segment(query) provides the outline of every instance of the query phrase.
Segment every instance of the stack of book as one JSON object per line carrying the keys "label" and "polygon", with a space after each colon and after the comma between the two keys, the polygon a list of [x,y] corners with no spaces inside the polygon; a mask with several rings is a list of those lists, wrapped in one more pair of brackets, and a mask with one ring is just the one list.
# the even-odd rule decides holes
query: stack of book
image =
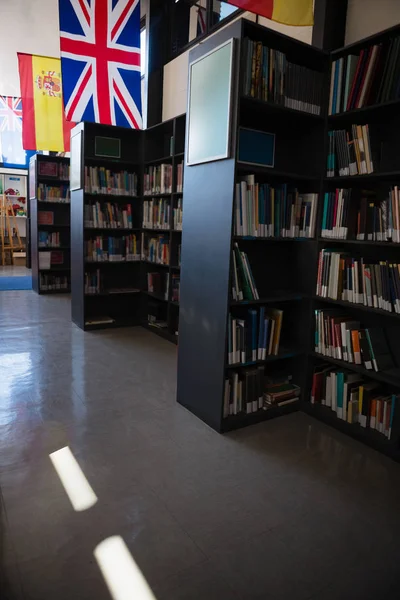
{"label": "stack of book", "polygon": [[182,207],[182,200],[180,197],[177,201],[176,206],[173,210],[173,224],[174,230],[178,231],[182,231],[183,210]]}
{"label": "stack of book", "polygon": [[69,163],[66,164],[62,162],[58,164],[58,175],[59,179],[66,181],[70,181],[70,167]]}
{"label": "stack of book", "polygon": [[154,199],[143,202],[143,228],[153,229],[170,230],[170,200],[162,199]]}
{"label": "stack of book", "polygon": [[323,83],[323,73],[316,71],[289,61],[284,53],[265,46],[260,42],[244,38],[244,62],[245,66],[244,81],[244,94],[260,100],[276,103],[297,110],[319,115],[321,110]]}
{"label": "stack of book", "polygon": [[228,362],[230,365],[239,364],[244,364],[261,360],[266,360],[267,356],[278,355],[279,349],[283,315],[283,311],[277,309],[261,307],[259,310],[255,309],[249,310],[245,318],[236,318],[230,313],[228,323]]}
{"label": "stack of book", "polygon": [[357,219],[357,240],[385,241],[391,241],[395,243],[400,243],[400,199],[398,186],[395,186],[389,190],[388,198],[380,201],[375,199],[370,193],[367,197],[361,198]]}
{"label": "stack of book", "polygon": [[382,434],[390,440],[394,415],[395,406],[398,401],[399,396],[395,394],[388,394],[378,382],[365,382],[364,378],[359,374],[336,369],[330,365],[323,364],[315,368],[313,376],[311,394],[311,404],[320,404],[328,407],[341,419],[351,424],[357,424],[364,428],[369,428]]}
{"label": "stack of book", "polygon": [[148,292],[149,292],[165,299],[168,300],[169,288],[169,273],[152,272],[147,273],[147,278]]}
{"label": "stack of book", "polygon": [[362,328],[359,321],[354,320],[348,316],[332,310],[315,310],[316,327],[315,340],[315,351],[322,355],[358,365],[362,365],[368,370],[383,371],[395,368],[384,330],[376,327]]}
{"label": "stack of book", "polygon": [[151,262],[158,264],[169,265],[169,239],[162,236],[153,237],[149,238],[142,234],[142,259]]}
{"label": "stack of book", "polygon": [[230,373],[228,378],[225,379],[224,396],[224,418],[242,413],[247,414],[257,412],[263,408],[264,401],[263,397],[264,385],[264,366],[250,369],[245,369],[240,372],[234,372]]}
{"label": "stack of book", "polygon": [[144,195],[163,194],[172,194],[172,164],[162,164],[155,166],[150,166],[145,169],[144,178]]}
{"label": "stack of book", "polygon": [[247,255],[245,252],[241,252],[236,242],[232,254],[233,275],[232,286],[232,298],[235,301],[250,300],[258,300],[259,296]]}
{"label": "stack of book", "polygon": [[94,228],[99,228],[120,229],[118,228],[132,229],[132,209],[130,203],[124,206],[117,203],[104,203],[96,202],[84,206],[84,223],[85,227]]}
{"label": "stack of book", "polygon": [[268,409],[275,406],[283,406],[297,402],[300,396],[300,388],[291,381],[291,376],[286,376],[282,378],[276,377],[272,379],[268,378],[265,383],[264,396],[264,408]]}
{"label": "stack of book", "polygon": [[332,177],[337,174],[340,176],[349,176],[374,173],[374,168],[369,129],[369,125],[352,125],[351,132],[344,130],[336,130],[328,132],[328,141],[329,143],[327,165],[327,176]]}
{"label": "stack of book", "polygon": [[182,193],[183,191],[183,161],[177,165],[177,177],[176,192],[178,193]]}
{"label": "stack of book", "polygon": [[70,286],[69,276],[63,275],[53,275],[42,273],[40,273],[40,277],[39,284],[40,291],[49,291],[64,290],[68,290]]}
{"label": "stack of book", "polygon": [[61,245],[60,240],[60,232],[49,232],[38,230],[38,244],[39,248],[50,247],[58,247]]}
{"label": "stack of book", "polygon": [[92,262],[130,262],[140,260],[139,250],[136,235],[130,234],[126,236],[112,237],[107,235],[103,236],[99,236],[85,241],[85,260]]}
{"label": "stack of book", "polygon": [[391,312],[400,313],[400,264],[384,261],[372,261],[365,262],[363,258],[354,258],[345,253],[325,249],[320,252],[316,295],[337,300],[346,301]]}
{"label": "stack of book", "polygon": [[176,302],[179,303],[180,301],[180,275],[175,273],[173,273],[171,277],[172,289],[172,296],[171,298],[172,302]]}
{"label": "stack of book", "polygon": [[125,171],[114,172],[104,167],[95,167],[85,166],[85,192],[95,194],[111,194],[118,195],[137,196],[137,188],[138,178],[136,173],[129,173]]}
{"label": "stack of book", "polygon": [[43,202],[47,202],[70,203],[70,192],[69,185],[52,186],[39,183],[37,191],[37,199]]}
{"label": "stack of book", "polygon": [[255,175],[249,175],[240,180],[236,185],[235,204],[235,235],[240,236],[269,237],[286,237],[293,238],[300,237],[313,238],[315,231],[315,222],[317,210],[318,194],[314,193],[300,194],[297,189],[284,184],[272,186],[268,184],[260,184],[255,182]]}
{"label": "stack of book", "polygon": [[332,65],[329,107],[329,114],[335,114],[370,105],[382,103],[400,98],[400,37],[395,37],[382,44],[377,44],[361,50],[360,55],[352,54],[334,61]]}

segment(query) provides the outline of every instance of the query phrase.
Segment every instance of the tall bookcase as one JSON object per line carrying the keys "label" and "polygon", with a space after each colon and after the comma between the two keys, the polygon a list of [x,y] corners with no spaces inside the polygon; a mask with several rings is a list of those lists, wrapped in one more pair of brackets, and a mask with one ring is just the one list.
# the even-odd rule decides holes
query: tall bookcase
{"label": "tall bookcase", "polygon": [[[385,101],[327,115],[325,144],[326,157],[328,150],[328,131],[345,130],[351,135],[353,125],[368,125],[373,162],[373,173],[356,175],[324,177],[323,181],[316,243],[318,251],[327,250],[344,253],[358,261],[363,257],[364,263],[400,263],[400,244],[396,242],[370,239],[356,239],[357,215],[362,195],[378,206],[381,200],[388,197],[390,188],[400,183],[400,156],[397,143],[397,133],[400,122],[400,99],[392,98]],[[394,367],[387,370],[368,370],[362,365],[347,362],[315,353],[314,339],[310,347],[308,367],[309,371],[305,396],[302,408],[313,416],[395,459],[400,461],[400,406],[395,406],[390,440],[373,428],[347,422],[339,417],[327,406],[310,402],[313,368],[326,364],[360,375],[366,382],[378,382],[383,395],[400,392],[400,348],[399,344],[400,314],[371,306],[316,296],[314,290],[313,310],[328,309],[347,316],[365,328],[377,328],[384,331]],[[322,206],[325,194],[337,189],[347,189],[351,195],[349,205],[349,227],[346,239],[328,239],[322,236]],[[334,62],[344,58],[344,65],[349,55],[359,56],[362,51],[366,54],[375,46],[389,47],[389,43],[400,36],[400,27],[396,26],[331,53],[330,72],[334,72]],[[378,67],[382,75],[389,58],[387,54]],[[316,281],[318,264],[314,266],[314,276]],[[375,78],[380,83],[382,76]],[[314,331],[314,321],[311,325]]]}
{"label": "tall bookcase", "polygon": [[32,281],[33,289],[39,294],[70,293],[70,272],[71,268],[70,253],[70,208],[69,185],[69,159],[64,157],[56,157],[37,154],[31,158],[29,170],[31,246]]}
{"label": "tall bookcase", "polygon": [[[141,324],[140,272],[140,239],[142,211],[141,196],[142,166],[142,132],[104,125],[81,123],[74,128],[71,137],[71,199],[72,319],[80,328],[87,330]],[[112,187],[106,182],[107,172],[114,174],[123,172],[137,177],[137,193],[126,193],[119,187]],[[111,228],[107,222],[113,210],[130,212],[130,222],[127,228],[121,217],[117,227]],[[136,236],[137,246],[136,254],[126,251],[126,244]],[[102,180],[96,179],[97,183],[103,183],[102,187],[92,185],[94,174],[93,168]],[[87,252],[90,241],[92,250],[90,261]],[[91,281],[97,277],[98,287]],[[100,257],[100,247],[104,252]]]}
{"label": "tall bookcase", "polygon": [[[345,372],[361,374],[365,382],[378,381],[391,393],[400,393],[400,352],[397,333],[392,327],[399,325],[399,314],[365,306],[316,297],[316,289],[320,249],[326,248],[339,249],[377,260],[393,262],[400,258],[400,245],[388,242],[322,239],[321,232],[324,193],[337,187],[384,189],[400,180],[400,165],[396,142],[399,100],[351,111],[328,117],[329,92],[332,61],[400,34],[399,26],[338,51],[331,55],[243,19],[227,27],[190,52],[189,65],[211,53],[233,38],[234,44],[230,124],[231,130],[228,158],[185,167],[184,191],[185,203],[182,249],[181,315],[179,336],[177,400],[217,431],[223,432],[300,409],[400,461],[400,429],[399,408],[395,409],[390,440],[371,428],[344,421],[328,406],[311,403],[311,387],[315,365],[330,364]],[[256,183],[288,183],[303,193],[319,194],[315,232],[309,239],[280,237],[244,237],[235,235],[236,183],[251,173]],[[318,73],[321,114],[304,112],[284,105],[252,98],[245,94],[246,41],[261,42],[269,48],[283,53],[290,62]],[[367,370],[362,366],[315,354],[315,311],[321,308],[343,308],[350,317],[372,327],[391,329],[391,352],[396,368],[388,372]],[[230,372],[262,365],[265,375],[277,376],[280,372],[290,373],[302,392],[298,402],[228,416],[224,415],[225,382]],[[284,311],[279,355],[238,365],[228,365],[229,328],[228,317],[246,321],[248,309],[260,306]],[[369,175],[327,178],[328,131],[354,124],[376,123],[376,169]],[[238,160],[240,127],[275,134],[275,161],[272,167],[258,166]],[[260,298],[252,301],[236,301],[232,299],[233,251],[235,243],[248,257]],[[306,80],[301,78],[287,83],[300,89],[300,102]],[[189,108],[187,120],[192,119]]]}
{"label": "tall bookcase", "polygon": [[[154,167],[162,165],[172,166],[171,193],[148,193],[142,197],[144,202],[163,200],[169,208],[169,221],[166,229],[160,229],[153,223],[150,227],[143,221],[142,236],[146,243],[146,238],[156,238],[162,235],[167,243],[169,259],[168,264],[159,264],[142,257],[143,326],[170,341],[177,344],[179,321],[179,291],[173,297],[173,288],[179,290],[180,268],[180,255],[182,228],[174,220],[174,214],[183,208],[183,190],[178,188],[178,183],[182,182],[183,171],[179,180],[178,169],[183,169],[186,115],[181,115],[144,131],[144,176]],[[152,273],[163,282],[161,292],[148,291]]]}

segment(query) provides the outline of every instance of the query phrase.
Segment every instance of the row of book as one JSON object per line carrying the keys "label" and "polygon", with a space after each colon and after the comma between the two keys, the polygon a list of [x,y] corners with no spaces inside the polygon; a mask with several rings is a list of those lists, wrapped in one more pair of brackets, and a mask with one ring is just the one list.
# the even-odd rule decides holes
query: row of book
{"label": "row of book", "polygon": [[261,307],[258,309],[249,309],[245,318],[239,318],[230,314],[228,320],[228,364],[232,365],[237,364],[244,364],[261,360],[266,360],[267,356],[278,355],[279,351],[281,333],[283,316],[283,311],[278,309]]}
{"label": "row of book", "polygon": [[39,183],[37,190],[37,199],[42,202],[49,201],[47,202],[70,203],[70,190],[69,185],[65,185],[53,186]]}
{"label": "row of book", "polygon": [[317,295],[323,297],[350,302],[391,312],[400,313],[400,264],[383,261],[373,261],[365,262],[363,258],[354,258],[345,253],[328,250],[321,250],[319,258],[317,285]]}
{"label": "row of book", "polygon": [[153,199],[143,202],[143,228],[155,229],[170,230],[170,199],[166,199],[162,198],[158,199]]}
{"label": "row of book", "polygon": [[369,125],[352,125],[351,132],[344,130],[336,130],[328,132],[328,143],[327,176],[332,177],[337,175],[342,176],[349,176],[374,173],[374,169],[369,129]]}
{"label": "row of book", "polygon": [[85,241],[85,260],[91,262],[123,262],[140,261],[139,244],[136,235],[130,234],[125,236],[114,237],[106,235],[101,235]]}
{"label": "row of book", "polygon": [[152,293],[167,300],[168,300],[169,290],[169,273],[161,272],[147,272],[147,286],[148,292]]}
{"label": "row of book", "polygon": [[174,230],[181,231],[182,231],[183,214],[182,201],[182,197],[177,200],[176,206],[173,210],[173,226]]}
{"label": "row of book", "polygon": [[181,163],[177,164],[177,175],[176,192],[179,193],[183,193],[183,164],[184,166],[183,160]]}
{"label": "row of book", "polygon": [[261,41],[255,41],[245,38],[244,43],[244,62],[245,66],[244,81],[244,94],[260,100],[276,103],[287,107],[314,114],[319,115],[321,110],[323,83],[323,73],[316,71],[289,61],[284,53],[263,45]]}
{"label": "row of book", "polygon": [[104,275],[100,269],[91,270],[85,273],[84,286],[84,291],[85,295],[97,295],[105,292],[109,295],[118,294],[118,295],[135,293],[140,293],[140,290],[136,288],[125,287],[119,288],[111,287],[107,287],[106,280]]}
{"label": "row of book", "polygon": [[355,424],[379,432],[390,440],[392,431],[395,407],[400,397],[395,394],[390,394],[377,382],[365,381],[360,374],[344,371],[325,363],[315,368],[313,376],[311,394],[311,404],[320,404],[328,407],[341,419],[351,424]]}
{"label": "row of book", "polygon": [[144,178],[144,195],[163,194],[172,194],[172,177],[173,169],[171,164],[163,164],[155,166],[150,166],[145,169]]}
{"label": "row of book", "polygon": [[292,382],[292,375],[277,376],[272,377],[264,374],[264,366],[260,366],[242,370],[230,372],[228,377],[225,378],[224,395],[224,403],[223,414],[224,418],[234,415],[255,413],[261,410],[268,410],[274,407],[281,407],[298,401],[300,394],[300,388]]}
{"label": "row of book", "polygon": [[60,232],[51,232],[39,230],[38,233],[38,244],[39,248],[52,247],[58,247],[63,244],[61,244],[61,236]]}
{"label": "row of book", "polygon": [[180,301],[180,274],[176,273],[172,273],[171,280],[171,298],[172,302],[175,302],[179,303]]}
{"label": "row of book", "polygon": [[39,252],[38,260],[39,266],[39,270],[48,270],[55,266],[64,266],[64,251],[54,250],[56,251],[43,251]]}
{"label": "row of book", "polygon": [[40,273],[39,280],[39,287],[40,291],[68,290],[70,287],[70,279],[68,275],[52,275],[44,273]]}
{"label": "row of book", "polygon": [[158,264],[169,265],[170,259],[170,252],[169,239],[163,236],[152,237],[148,237],[143,232],[142,237],[142,259],[151,262]]}
{"label": "row of book", "polygon": [[363,365],[367,370],[384,371],[394,368],[394,364],[384,330],[376,327],[362,328],[359,322],[344,314],[333,310],[315,310],[316,329],[315,334],[315,351],[320,354],[358,365]]}
{"label": "row of book", "polygon": [[330,91],[329,114],[334,114],[371,105],[398,99],[400,95],[400,37],[398,36],[384,43],[376,44],[361,50],[360,54],[350,54],[333,62],[332,66]]}
{"label": "row of book", "polygon": [[84,209],[84,226],[90,228],[129,229],[133,229],[132,208],[130,204],[122,205],[118,203],[104,203],[96,202],[89,204],[85,204]]}
{"label": "row of book", "polygon": [[69,162],[67,163],[52,161],[42,160],[38,160],[37,164],[38,166],[38,174],[40,178],[40,176],[53,177],[65,181],[69,181],[70,177],[70,167]]}
{"label": "row of book", "polygon": [[254,174],[242,178],[236,185],[235,192],[235,235],[240,236],[265,237],[285,237],[294,238],[301,237],[312,238],[315,233],[315,223],[317,211],[318,194],[314,193],[300,194],[297,189],[284,184],[273,185],[256,183]]}
{"label": "row of book", "polygon": [[237,243],[235,243],[232,253],[232,298],[234,301],[251,300],[258,300],[259,296],[247,255],[245,252],[241,252]]}
{"label": "row of book", "polygon": [[[389,190],[388,197],[382,200],[378,198],[374,192],[368,191],[362,191],[359,198],[352,200],[352,189],[337,189],[333,192],[326,192],[324,198],[321,237],[331,239],[355,239],[361,241],[389,241],[400,244],[400,197],[398,187],[394,186]],[[356,200],[358,204],[357,212],[349,209]]]}
{"label": "row of book", "polygon": [[85,166],[85,192],[95,194],[107,194],[133,196],[137,196],[138,190],[138,177],[136,173],[130,173],[126,171],[112,171],[103,167],[97,167]]}

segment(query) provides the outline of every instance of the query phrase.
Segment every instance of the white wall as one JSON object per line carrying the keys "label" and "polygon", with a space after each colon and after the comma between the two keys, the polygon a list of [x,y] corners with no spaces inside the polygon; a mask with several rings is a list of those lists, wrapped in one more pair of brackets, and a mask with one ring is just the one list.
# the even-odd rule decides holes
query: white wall
{"label": "white wall", "polygon": [[[164,121],[186,112],[188,72],[188,66],[189,50],[164,66],[163,96],[163,113],[162,117]],[[312,27],[295,27],[283,25],[261,17],[259,23],[265,26],[307,43],[311,44],[312,36]],[[255,21],[257,17],[252,13],[246,13],[238,18],[244,18]]]}
{"label": "white wall", "polygon": [[[31,54],[59,57],[59,33],[58,0],[0,0],[0,22],[2,26],[2,33],[0,37],[0,95],[20,96],[20,89],[17,56],[17,52],[23,52]],[[141,0],[141,17],[146,14],[148,0]]]}
{"label": "white wall", "polygon": [[400,23],[400,0],[348,0],[348,6],[346,28],[345,45],[350,44],[371,35]]}

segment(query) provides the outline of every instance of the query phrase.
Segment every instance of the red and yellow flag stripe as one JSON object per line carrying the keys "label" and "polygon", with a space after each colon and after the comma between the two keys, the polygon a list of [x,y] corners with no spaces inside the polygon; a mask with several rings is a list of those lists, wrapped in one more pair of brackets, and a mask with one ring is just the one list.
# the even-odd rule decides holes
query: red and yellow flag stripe
{"label": "red and yellow flag stripe", "polygon": [[280,23],[295,26],[309,26],[313,25],[313,0],[227,0],[228,3],[237,7],[254,13]]}
{"label": "red and yellow flag stripe", "polygon": [[18,53],[22,106],[23,113],[22,124],[23,146],[25,150],[41,150],[62,152],[70,150],[70,132],[75,123],[67,122],[64,115],[64,108],[62,95],[61,72],[61,59]]}

